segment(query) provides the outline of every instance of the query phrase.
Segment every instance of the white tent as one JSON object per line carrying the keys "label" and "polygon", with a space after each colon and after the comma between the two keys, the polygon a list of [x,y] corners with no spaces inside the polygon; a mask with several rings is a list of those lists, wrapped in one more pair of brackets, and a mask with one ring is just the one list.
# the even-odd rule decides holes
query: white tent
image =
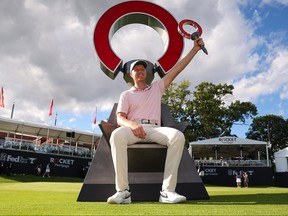
{"label": "white tent", "polygon": [[[266,156],[267,166],[269,166],[269,155],[267,144],[266,142],[255,140],[241,138],[235,137],[225,136],[221,137],[192,142],[189,143],[189,152],[192,157],[197,158],[201,158],[205,157],[212,158],[218,160],[218,155],[228,158],[231,157],[237,158],[235,157],[242,158],[247,157],[252,159],[257,157],[260,161],[260,151],[266,151]],[[211,153],[214,152],[214,155]]]}
{"label": "white tent", "polygon": [[276,168],[276,172],[288,172],[288,147],[285,147],[287,148],[278,151],[274,153]]}
{"label": "white tent", "polygon": [[221,137],[209,139],[199,141],[191,142],[190,141],[190,145],[230,145],[252,145],[250,144],[257,145],[267,145],[267,142],[259,141],[255,140],[247,139],[242,138],[225,136],[226,137]]}

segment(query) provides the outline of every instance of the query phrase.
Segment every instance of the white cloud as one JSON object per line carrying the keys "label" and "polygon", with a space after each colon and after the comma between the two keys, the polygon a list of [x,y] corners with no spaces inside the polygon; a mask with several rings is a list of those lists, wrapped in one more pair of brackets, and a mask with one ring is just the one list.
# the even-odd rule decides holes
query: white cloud
{"label": "white cloud", "polygon": [[47,12],[47,8],[48,9],[45,5],[38,1],[34,0],[25,0],[24,3],[24,7],[34,13],[38,14],[42,14],[43,12]]}
{"label": "white cloud", "polygon": [[279,4],[282,5],[286,5],[287,7],[288,3],[288,0],[262,0],[262,5],[266,5],[264,4],[269,5],[275,6]]}
{"label": "white cloud", "polygon": [[288,79],[287,72],[288,65],[287,61],[288,57],[288,53],[287,50],[285,50],[278,52],[271,57],[272,53],[266,57],[268,67],[263,67],[263,71],[256,75],[251,77],[242,79],[238,82],[234,84],[236,93],[233,95],[237,98],[241,98],[244,100],[250,100],[255,101],[257,97],[278,92],[279,92],[281,99],[286,99],[285,95],[287,94],[287,90],[286,86],[288,85]]}
{"label": "white cloud", "polygon": [[[6,110],[15,102],[15,118],[38,122],[47,122],[50,101],[53,96],[55,100],[54,108],[59,112],[59,125],[67,125],[71,117],[77,120],[91,112],[97,103],[98,112],[110,110],[114,103],[118,101],[119,93],[128,88],[120,73],[114,81],[109,78],[100,70],[99,62],[94,48],[93,39],[94,29],[98,19],[107,9],[123,1],[92,1],[88,0],[80,1],[43,1],[28,0],[20,2],[16,0],[9,0],[0,2],[0,58],[1,85],[5,90],[5,109],[0,109],[0,115],[10,117],[10,112]],[[285,38],[287,33],[283,30],[269,35],[256,35],[257,27],[265,23],[265,17],[259,12],[257,7],[251,9],[255,19],[247,20],[239,8],[239,4],[243,5],[242,1],[236,1],[208,0],[204,2],[200,0],[191,1],[187,0],[154,0],[153,2],[170,11],[178,22],[184,19],[192,19],[198,22],[203,28],[203,35],[209,55],[200,52],[193,61],[176,80],[190,79],[193,87],[204,81],[216,83],[233,83],[235,87],[234,97],[240,100],[251,100],[256,101],[259,96],[278,92],[281,99],[287,99],[288,95],[286,70],[287,66],[287,48],[280,44]],[[156,62],[164,52],[164,46],[160,36],[152,29],[137,24],[124,27],[117,32],[110,43],[115,52],[124,62],[137,58],[145,58],[152,62]],[[193,46],[193,42],[185,39],[184,55]],[[65,113],[69,118],[61,121],[61,113]],[[258,52],[259,46],[267,52]],[[263,1],[267,5],[272,1]],[[278,3],[287,4],[286,0]]]}

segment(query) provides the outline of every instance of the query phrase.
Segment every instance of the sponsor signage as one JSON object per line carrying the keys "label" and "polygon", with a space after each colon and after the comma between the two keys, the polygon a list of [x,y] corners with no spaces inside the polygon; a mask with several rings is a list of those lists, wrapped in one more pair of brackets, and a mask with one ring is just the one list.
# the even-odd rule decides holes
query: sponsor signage
{"label": "sponsor signage", "polygon": [[[242,175],[243,175],[244,172],[247,172],[249,176],[252,176],[255,171],[256,170],[252,169],[247,168],[249,169],[244,168],[241,170],[237,169],[233,169],[233,168],[231,169],[227,169],[227,173],[226,175],[230,176],[234,176],[239,174]],[[222,169],[218,167],[218,171],[217,172],[217,167],[213,168],[210,167],[208,168],[205,167],[203,170],[204,170],[204,175],[207,176],[217,176],[223,174],[222,172],[224,171],[220,170],[219,172],[219,169]]]}
{"label": "sponsor signage", "polygon": [[73,166],[75,160],[73,159],[64,158],[58,157],[50,157],[50,163],[54,164],[54,166],[59,167],[66,168],[70,168],[68,167]]}
{"label": "sponsor signage", "polygon": [[219,142],[223,143],[224,144],[234,144],[232,143],[237,142],[237,138],[235,137],[219,137]]}
{"label": "sponsor signage", "polygon": [[271,167],[219,167],[205,166],[203,167],[204,175],[202,178],[203,182],[207,184],[219,185],[228,186],[235,186],[236,188],[236,181],[235,176],[238,175],[243,175],[244,171],[245,172],[249,175],[249,185],[254,186],[272,186],[273,184],[273,171]]}
{"label": "sponsor signage", "polygon": [[[0,160],[1,164],[5,167],[12,166],[8,169],[10,169],[11,174],[17,174],[36,175],[36,166],[42,163],[42,175],[45,170],[46,163],[50,163],[51,175],[52,176],[80,177],[84,177],[83,170],[86,170],[90,166],[91,160],[90,158],[84,158],[68,156],[48,154],[29,152],[25,151],[21,151],[6,149],[0,149]],[[5,169],[3,172],[5,173]]]}
{"label": "sponsor signage", "polygon": [[21,163],[25,164],[29,163],[30,164],[34,164],[35,161],[37,161],[37,158],[33,157],[24,157],[20,155],[13,156],[13,155],[5,153],[1,153],[0,156],[0,161],[10,162],[17,163]]}

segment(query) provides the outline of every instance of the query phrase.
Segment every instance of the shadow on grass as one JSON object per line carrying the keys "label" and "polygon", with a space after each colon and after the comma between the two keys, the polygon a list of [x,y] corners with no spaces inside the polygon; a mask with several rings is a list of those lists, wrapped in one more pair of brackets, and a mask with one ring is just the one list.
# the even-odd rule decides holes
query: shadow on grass
{"label": "shadow on grass", "polygon": [[[184,203],[180,203],[179,205],[189,205],[193,204],[206,206],[204,205],[214,205],[225,206],[229,205],[234,206],[240,205],[238,206],[245,205],[283,205],[287,206],[288,202],[288,193],[259,193],[257,194],[249,194],[229,195],[220,195],[210,196],[210,200],[188,200],[188,201]],[[132,202],[132,204],[159,204],[159,202]]]}
{"label": "shadow on grass", "polygon": [[234,195],[220,195],[210,196],[210,200],[200,201],[188,201],[187,204],[192,203],[196,203],[202,205],[244,205],[255,204],[255,205],[259,204],[263,205],[264,204],[270,205],[271,204],[280,204],[287,205],[288,203],[288,193],[260,193],[256,194],[248,194],[242,195],[244,194]]}
{"label": "shadow on grass", "polygon": [[[263,192],[250,194],[244,194],[214,195],[210,195],[210,200],[190,200],[182,204],[187,205],[191,204],[204,205],[240,205],[238,206],[245,205],[284,205],[288,205],[288,193],[265,193],[265,189],[263,186]],[[52,176],[49,178],[47,177],[43,178],[42,176],[22,175],[16,175],[6,176],[0,175],[0,183],[26,182],[60,182],[83,183],[83,178],[60,177]],[[142,202],[135,202],[135,204],[139,204]],[[154,204],[158,204],[158,202],[151,202]],[[147,202],[143,202],[143,204],[147,204]]]}
{"label": "shadow on grass", "polygon": [[48,177],[43,178],[42,176],[24,175],[10,175],[12,176],[1,175],[0,178],[0,183],[4,183],[19,182],[69,182],[82,183],[83,181],[83,179],[81,178],[63,177],[51,176],[50,178]]}

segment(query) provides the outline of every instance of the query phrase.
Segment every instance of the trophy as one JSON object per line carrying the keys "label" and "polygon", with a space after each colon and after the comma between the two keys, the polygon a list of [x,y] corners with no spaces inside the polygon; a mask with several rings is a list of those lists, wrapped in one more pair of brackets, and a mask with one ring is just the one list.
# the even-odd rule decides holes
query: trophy
{"label": "trophy", "polygon": [[[200,25],[196,22],[192,20],[185,19],[180,22],[178,26],[178,32],[184,37],[188,39],[195,40],[199,38],[202,34],[202,29]],[[195,32],[191,34],[187,33],[184,29],[184,25],[189,25],[193,26],[196,30]],[[200,45],[201,48],[204,53],[208,55],[208,52],[204,45]]]}

